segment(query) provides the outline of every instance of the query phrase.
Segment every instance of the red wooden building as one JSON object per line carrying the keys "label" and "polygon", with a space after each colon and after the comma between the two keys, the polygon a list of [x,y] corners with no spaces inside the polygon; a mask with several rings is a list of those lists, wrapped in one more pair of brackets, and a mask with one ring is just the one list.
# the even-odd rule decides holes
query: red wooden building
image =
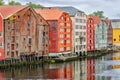
{"label": "red wooden building", "polygon": [[57,9],[47,8],[49,9],[36,9],[36,12],[40,14],[43,18],[45,18],[49,24],[50,25],[49,34],[50,32],[49,37],[49,41],[50,39],[49,46],[49,55],[54,56],[58,56],[60,54],[66,54],[71,53],[72,49],[72,21],[68,13],[65,12],[61,10]]}
{"label": "red wooden building", "polygon": [[95,38],[94,34],[94,30],[96,26],[100,21],[100,18],[95,16],[93,17],[89,16],[87,17],[86,30],[87,35],[86,38],[86,44],[87,42],[86,46],[87,52],[92,51],[96,50],[95,49],[95,42],[94,39],[95,41],[94,37]]}
{"label": "red wooden building", "polygon": [[106,22],[107,26],[108,24],[107,33],[107,41],[108,39],[107,43],[108,47],[107,45],[108,49],[112,49],[113,43],[113,30],[111,22],[107,17]]}

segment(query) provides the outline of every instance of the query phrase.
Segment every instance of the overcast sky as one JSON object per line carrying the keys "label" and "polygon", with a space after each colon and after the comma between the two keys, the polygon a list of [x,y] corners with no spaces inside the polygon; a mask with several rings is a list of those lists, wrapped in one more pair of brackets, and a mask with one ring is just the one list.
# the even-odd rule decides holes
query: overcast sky
{"label": "overcast sky", "polygon": [[[72,6],[78,8],[78,9],[83,11],[87,14],[91,13],[95,11],[100,10],[104,11],[104,15],[110,18],[120,18],[120,0],[14,0],[20,2],[24,4],[26,4],[28,2],[32,2],[38,4],[40,4],[46,7],[53,6]],[[11,0],[7,0],[9,1]]]}

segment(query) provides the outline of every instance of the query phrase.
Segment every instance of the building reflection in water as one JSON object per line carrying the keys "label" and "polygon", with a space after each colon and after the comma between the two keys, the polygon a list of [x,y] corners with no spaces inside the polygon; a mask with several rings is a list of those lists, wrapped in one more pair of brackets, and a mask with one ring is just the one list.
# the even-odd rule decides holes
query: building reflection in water
{"label": "building reflection in water", "polygon": [[[105,56],[95,59],[88,59],[75,61],[63,63],[51,64],[44,64],[42,67],[42,65],[21,67],[22,68],[11,68],[10,70],[0,71],[0,80],[5,78],[7,80],[12,79],[16,80],[20,79],[21,80],[26,79],[30,80],[28,79],[35,80],[33,79],[48,80],[46,79],[55,80],[118,80],[112,77],[102,76],[101,75],[106,71],[110,71],[111,69],[115,69],[120,68],[120,65],[115,65],[111,66],[111,65],[104,64],[101,62],[112,60],[112,59],[115,60],[119,60],[120,58],[116,58],[115,55],[111,58],[111,56]],[[101,74],[99,75],[95,76],[97,75],[95,74]],[[116,56],[118,56],[117,54]]]}
{"label": "building reflection in water", "polygon": [[[115,60],[120,60],[120,53],[116,53],[114,54],[112,59]],[[116,65],[113,65],[112,68],[115,69],[119,69],[120,68],[120,64]]]}
{"label": "building reflection in water", "polygon": [[95,65],[94,67],[95,62],[94,59],[88,59],[87,62],[87,80],[95,80],[95,75],[94,77],[95,69]]}
{"label": "building reflection in water", "polygon": [[47,70],[47,73],[44,74],[47,74],[48,72],[48,77],[46,78],[51,79],[67,79],[72,80],[72,64],[70,64],[72,63],[63,65],[57,64],[58,65],[54,64],[56,65],[53,64],[49,65],[49,68],[45,70]]}
{"label": "building reflection in water", "polygon": [[71,64],[73,64],[73,80],[86,80],[86,76],[87,70],[86,72],[87,66],[86,68],[87,64],[87,61],[85,60],[81,61],[75,61]]}

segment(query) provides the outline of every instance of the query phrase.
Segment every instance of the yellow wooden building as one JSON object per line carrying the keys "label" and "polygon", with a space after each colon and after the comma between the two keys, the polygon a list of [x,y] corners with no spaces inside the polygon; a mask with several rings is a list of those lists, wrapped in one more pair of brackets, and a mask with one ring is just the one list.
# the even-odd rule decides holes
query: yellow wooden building
{"label": "yellow wooden building", "polygon": [[120,45],[120,28],[114,28],[113,31],[113,44],[116,45]]}
{"label": "yellow wooden building", "polygon": [[113,19],[111,20],[113,31],[113,45],[120,46],[120,19]]}

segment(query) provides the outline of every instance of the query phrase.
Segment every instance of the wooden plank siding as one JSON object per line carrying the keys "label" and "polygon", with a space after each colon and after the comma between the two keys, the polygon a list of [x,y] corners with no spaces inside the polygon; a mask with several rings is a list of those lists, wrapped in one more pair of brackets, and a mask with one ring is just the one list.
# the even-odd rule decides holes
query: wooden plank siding
{"label": "wooden plank siding", "polygon": [[[39,15],[30,7],[29,6],[19,11],[11,16],[7,19],[4,20],[5,34],[5,57],[8,58],[19,58],[21,54],[22,55],[29,55],[33,54],[39,56],[43,56],[48,54],[49,42],[49,30],[48,23]],[[41,42],[46,41],[43,43]],[[45,35],[42,34],[45,33]],[[39,36],[42,35],[44,36]]]}

